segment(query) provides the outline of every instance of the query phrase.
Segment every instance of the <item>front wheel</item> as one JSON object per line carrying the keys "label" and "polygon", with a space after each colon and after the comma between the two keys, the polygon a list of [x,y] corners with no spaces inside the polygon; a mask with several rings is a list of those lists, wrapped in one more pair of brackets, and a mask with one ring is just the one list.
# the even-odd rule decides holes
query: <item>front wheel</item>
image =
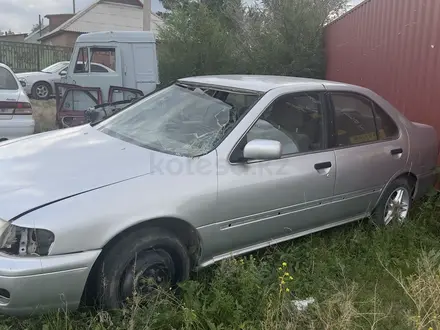
{"label": "front wheel", "polygon": [[32,91],[32,97],[37,100],[48,100],[51,94],[51,88],[49,84],[44,82],[38,82],[33,86]]}
{"label": "front wheel", "polygon": [[407,220],[412,202],[411,192],[412,192],[411,186],[405,178],[398,178],[389,185],[384,192],[372,216],[373,221],[378,225],[385,226],[395,223],[402,224]]}
{"label": "front wheel", "polygon": [[134,293],[138,295],[148,295],[158,288],[168,289],[178,282],[185,280],[189,277],[190,261],[186,248],[175,235],[161,228],[142,228],[126,235],[116,242],[110,249],[105,252],[98,275],[98,283],[99,289],[98,298],[101,308],[112,309],[120,308],[128,298],[132,297]]}

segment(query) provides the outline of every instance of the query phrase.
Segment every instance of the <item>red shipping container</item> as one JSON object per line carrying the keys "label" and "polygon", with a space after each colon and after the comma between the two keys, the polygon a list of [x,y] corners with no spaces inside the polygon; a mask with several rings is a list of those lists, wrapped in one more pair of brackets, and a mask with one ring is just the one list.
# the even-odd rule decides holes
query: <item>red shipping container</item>
{"label": "red shipping container", "polygon": [[386,99],[413,121],[429,124],[435,127],[440,137],[440,0],[367,0],[328,25],[325,30],[325,40],[327,67],[326,79],[360,85],[371,89]]}

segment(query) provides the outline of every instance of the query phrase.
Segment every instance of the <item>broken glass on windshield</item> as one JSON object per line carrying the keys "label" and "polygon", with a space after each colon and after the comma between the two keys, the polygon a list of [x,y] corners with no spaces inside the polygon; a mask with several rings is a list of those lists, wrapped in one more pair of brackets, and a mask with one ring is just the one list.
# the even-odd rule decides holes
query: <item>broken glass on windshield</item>
{"label": "broken glass on windshield", "polygon": [[195,88],[179,85],[173,85],[138,102],[112,118],[95,127],[103,132],[126,141],[148,148],[168,153],[191,157],[199,156],[207,153],[214,149],[221,140],[227,135],[237,122],[258,99],[258,95],[244,92],[230,91],[223,91],[201,87]]}

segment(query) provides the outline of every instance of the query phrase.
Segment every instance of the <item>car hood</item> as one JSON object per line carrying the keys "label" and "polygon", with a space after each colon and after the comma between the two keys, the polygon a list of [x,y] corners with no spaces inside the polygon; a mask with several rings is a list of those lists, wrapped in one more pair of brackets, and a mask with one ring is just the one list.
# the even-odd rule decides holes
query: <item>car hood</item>
{"label": "car hood", "polygon": [[22,78],[27,79],[45,79],[52,76],[53,75],[49,73],[39,72],[27,72],[23,73],[20,73],[16,74],[16,75],[18,79]]}
{"label": "car hood", "polygon": [[96,130],[89,125],[39,134],[12,140],[0,143],[0,219],[9,220],[23,213],[43,205],[78,194],[133,178],[149,174],[151,166],[152,157],[176,157],[136,146],[109,136]]}

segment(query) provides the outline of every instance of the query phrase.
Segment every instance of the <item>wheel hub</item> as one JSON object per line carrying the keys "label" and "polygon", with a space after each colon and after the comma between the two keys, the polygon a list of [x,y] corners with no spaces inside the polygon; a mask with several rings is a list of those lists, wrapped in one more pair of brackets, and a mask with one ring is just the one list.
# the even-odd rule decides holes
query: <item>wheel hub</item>
{"label": "wheel hub", "polygon": [[47,97],[48,93],[48,90],[46,86],[42,85],[41,85],[36,88],[37,94],[38,96],[42,98]]}
{"label": "wheel hub", "polygon": [[166,289],[171,283],[174,275],[174,271],[171,258],[165,251],[156,250],[156,251],[147,252],[132,262],[126,269],[125,274],[121,277],[120,288],[120,292],[121,296],[124,300],[136,293],[138,295],[147,295],[160,288]]}
{"label": "wheel hub", "polygon": [[400,223],[404,222],[407,218],[409,209],[410,197],[408,190],[402,187],[400,187],[393,191],[393,192],[388,199],[386,204],[384,217],[384,221],[386,225],[396,220]]}

